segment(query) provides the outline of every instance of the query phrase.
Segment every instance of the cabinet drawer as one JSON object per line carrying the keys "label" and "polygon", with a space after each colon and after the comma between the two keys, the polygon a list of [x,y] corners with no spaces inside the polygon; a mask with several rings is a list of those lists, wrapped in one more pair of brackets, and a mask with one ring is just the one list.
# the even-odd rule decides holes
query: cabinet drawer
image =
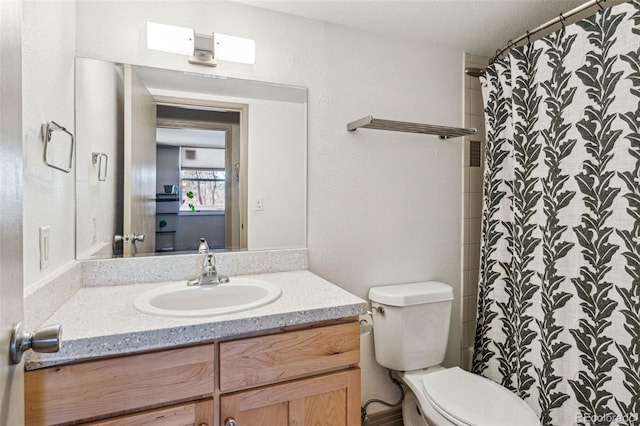
{"label": "cabinet drawer", "polygon": [[25,372],[25,411],[26,423],[30,425],[45,425],[62,423],[82,419],[88,419],[150,407],[213,396],[214,386],[214,344],[82,363]]}
{"label": "cabinet drawer", "polygon": [[169,426],[184,425],[213,426],[213,411],[214,403],[211,398],[206,400],[173,406],[115,418],[96,422],[87,423],[85,426]]}
{"label": "cabinet drawer", "polygon": [[308,329],[220,343],[220,391],[225,392],[261,385],[338,369],[359,364],[359,326],[357,321],[351,323]]}

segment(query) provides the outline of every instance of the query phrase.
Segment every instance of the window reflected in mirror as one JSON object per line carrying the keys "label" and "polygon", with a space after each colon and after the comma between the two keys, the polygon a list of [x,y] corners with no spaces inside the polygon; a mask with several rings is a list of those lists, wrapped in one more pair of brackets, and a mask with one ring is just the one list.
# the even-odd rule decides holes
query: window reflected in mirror
{"label": "window reflected in mirror", "polygon": [[194,169],[181,167],[180,172],[181,174],[180,185],[182,193],[182,203],[180,207],[180,212],[200,212],[211,211],[224,212],[225,208],[225,169],[208,168],[200,168]]}

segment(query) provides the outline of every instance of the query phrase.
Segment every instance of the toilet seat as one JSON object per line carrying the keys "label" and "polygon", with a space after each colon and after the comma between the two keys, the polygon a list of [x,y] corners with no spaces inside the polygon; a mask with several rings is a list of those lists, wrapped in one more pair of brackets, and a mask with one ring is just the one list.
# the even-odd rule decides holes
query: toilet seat
{"label": "toilet seat", "polygon": [[439,367],[433,367],[427,370],[417,370],[399,373],[400,378],[404,381],[415,394],[430,424],[434,425],[481,426],[540,426],[539,420],[533,409],[517,396],[505,388],[490,380],[463,370],[457,367],[446,369]]}
{"label": "toilet seat", "polygon": [[507,389],[488,379],[465,371],[457,367],[454,367],[422,376],[422,381],[424,394],[435,409],[443,416],[455,424],[474,426],[512,426],[516,424],[520,426],[539,426],[540,422],[533,410],[521,399]]}

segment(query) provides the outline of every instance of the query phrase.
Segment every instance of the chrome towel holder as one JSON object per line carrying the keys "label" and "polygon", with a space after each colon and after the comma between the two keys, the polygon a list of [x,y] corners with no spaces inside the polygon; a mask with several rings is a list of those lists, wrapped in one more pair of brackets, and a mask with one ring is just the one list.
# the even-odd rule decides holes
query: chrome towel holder
{"label": "chrome towel holder", "polygon": [[[42,135],[44,146],[43,160],[45,165],[47,166],[66,173],[70,173],[72,167],[74,146],[74,135],[64,127],[54,121],[50,121],[42,125]],[[52,139],[52,134],[57,131],[61,131],[70,137],[70,145],[69,158],[67,168],[50,163],[48,156],[48,148]]]}
{"label": "chrome towel holder", "polygon": [[347,131],[354,131],[360,128],[369,128],[373,129],[395,131],[436,135],[441,139],[446,139],[468,135],[476,134],[478,129],[472,128],[461,128],[433,125],[400,121],[377,119],[370,115],[347,124]]}

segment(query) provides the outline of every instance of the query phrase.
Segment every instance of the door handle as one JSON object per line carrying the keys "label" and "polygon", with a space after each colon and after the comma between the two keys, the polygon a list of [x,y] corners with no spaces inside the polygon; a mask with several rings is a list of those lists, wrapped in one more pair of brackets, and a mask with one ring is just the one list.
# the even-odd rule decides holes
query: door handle
{"label": "door handle", "polygon": [[119,235],[117,234],[115,235],[113,240],[114,244],[119,242],[128,243],[129,239],[129,237],[127,234],[123,235]]}
{"label": "door handle", "polygon": [[131,239],[131,240],[134,244],[136,241],[144,242],[145,236],[144,234],[139,234],[133,233]]}
{"label": "door handle", "polygon": [[113,238],[114,243],[120,243],[118,242],[128,243],[130,240],[133,244],[137,241],[143,242],[145,238],[145,234],[139,234],[133,233],[130,237],[128,234],[122,235],[114,235],[114,240]]}
{"label": "door handle", "polygon": [[9,353],[10,353],[10,360],[12,364],[19,364],[22,359],[23,352],[30,349],[36,352],[49,353],[58,352],[60,348],[61,332],[61,328],[60,324],[55,324],[42,327],[38,329],[33,333],[24,332],[24,326],[22,322],[18,322],[12,331]]}

